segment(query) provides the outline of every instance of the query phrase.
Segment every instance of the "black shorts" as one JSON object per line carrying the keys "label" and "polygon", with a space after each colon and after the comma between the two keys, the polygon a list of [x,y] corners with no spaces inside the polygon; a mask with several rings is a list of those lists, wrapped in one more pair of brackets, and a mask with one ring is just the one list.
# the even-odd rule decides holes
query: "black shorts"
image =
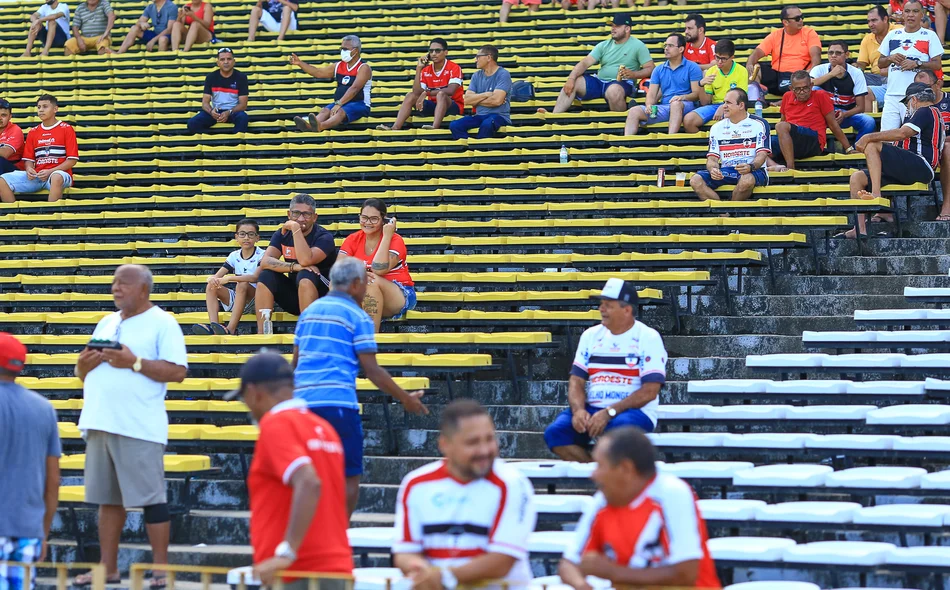
{"label": "black shorts", "polygon": [[[934,171],[923,157],[911,152],[897,147],[891,144],[884,143],[881,150],[882,174],[882,184],[896,184],[907,185],[919,182],[928,184],[934,179]],[[869,171],[865,168],[863,171],[868,179],[868,185],[870,188],[871,182]]]}
{"label": "black shorts", "polygon": [[263,269],[258,279],[259,283],[265,285],[273,295],[275,303],[285,312],[299,316],[301,312],[297,287],[301,281],[309,281],[315,284],[320,298],[328,293],[329,285],[322,275],[318,275],[308,270],[302,270],[296,273],[286,274],[277,272],[267,269]]}
{"label": "black shorts", "polygon": [[[800,126],[794,124],[790,124],[790,134],[793,144],[793,152],[795,160],[821,155],[822,149],[819,143],[817,133],[813,130],[809,128]],[[771,140],[773,154],[777,156],[781,156],[780,143],[776,134]]]}

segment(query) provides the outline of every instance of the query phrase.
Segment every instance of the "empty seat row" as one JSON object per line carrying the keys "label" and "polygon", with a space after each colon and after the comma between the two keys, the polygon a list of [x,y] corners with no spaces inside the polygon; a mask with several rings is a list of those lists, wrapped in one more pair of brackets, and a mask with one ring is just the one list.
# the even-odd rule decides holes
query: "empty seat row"
{"label": "empty seat row", "polygon": [[950,371],[950,353],[939,353],[911,355],[888,353],[854,354],[833,355],[803,353],[805,354],[782,354],[750,355],[746,357],[746,366],[753,369],[776,370],[803,369],[834,369],[841,372],[860,371],[888,372],[902,369]]}

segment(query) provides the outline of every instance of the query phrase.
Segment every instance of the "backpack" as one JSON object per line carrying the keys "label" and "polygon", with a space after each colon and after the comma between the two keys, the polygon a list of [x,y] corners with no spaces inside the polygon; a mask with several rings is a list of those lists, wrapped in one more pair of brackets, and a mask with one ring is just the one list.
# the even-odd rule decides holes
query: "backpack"
{"label": "backpack", "polygon": [[511,102],[526,102],[535,98],[535,90],[533,85],[527,81],[518,80],[513,83],[511,88],[510,99]]}

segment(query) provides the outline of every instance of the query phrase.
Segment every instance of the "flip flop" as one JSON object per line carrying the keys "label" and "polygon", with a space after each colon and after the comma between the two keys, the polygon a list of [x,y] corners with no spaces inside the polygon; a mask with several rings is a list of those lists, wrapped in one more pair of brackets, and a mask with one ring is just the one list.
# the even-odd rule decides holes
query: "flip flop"
{"label": "flip flop", "polygon": [[210,323],[210,328],[213,334],[218,335],[230,335],[226,327],[221,324],[216,322]]}
{"label": "flip flop", "polygon": [[164,575],[156,577],[154,573],[148,585],[149,589],[162,589],[167,587],[167,575]]}
{"label": "flip flop", "polygon": [[376,126],[376,130],[385,131],[391,131],[392,127],[389,126],[384,124],[380,124]]}
{"label": "flip flop", "polygon": [[301,117],[295,116],[293,120],[298,131],[311,131],[314,130],[310,127],[308,122]]}
{"label": "flip flop", "polygon": [[313,112],[308,115],[308,119],[311,129],[314,131],[319,131],[319,120],[318,122],[316,116]]}
{"label": "flip flop", "polygon": [[192,333],[196,335],[203,336],[207,336],[214,335],[214,331],[211,325],[207,324],[196,324],[192,326]]}
{"label": "flip flop", "polygon": [[[93,575],[91,571],[77,576],[73,579],[72,586],[82,588],[91,586],[93,581]],[[121,573],[112,578],[106,578],[105,583],[108,584],[120,584],[122,578]]]}
{"label": "flip flop", "polygon": [[[847,233],[853,230],[847,230],[836,234],[831,237],[834,239],[856,239],[857,233],[855,233],[855,237],[848,236]],[[867,239],[868,234],[864,233],[860,234],[860,236]]]}

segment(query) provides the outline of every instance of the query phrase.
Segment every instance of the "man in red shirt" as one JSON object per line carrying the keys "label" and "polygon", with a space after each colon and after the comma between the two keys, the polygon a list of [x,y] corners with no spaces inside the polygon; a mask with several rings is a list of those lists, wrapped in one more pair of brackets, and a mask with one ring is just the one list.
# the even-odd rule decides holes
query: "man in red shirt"
{"label": "man in red shirt", "polygon": [[392,127],[381,124],[376,127],[380,130],[401,130],[414,111],[424,116],[433,116],[433,124],[422,128],[440,129],[445,115],[461,115],[464,109],[463,88],[462,90],[463,75],[460,66],[447,58],[448,50],[447,42],[441,38],[434,38],[430,44],[428,54],[418,60],[415,77],[412,90],[407,94],[397,115],[396,120]]}
{"label": "man in red shirt", "polygon": [[794,170],[796,160],[820,155],[827,145],[826,130],[830,129],[843,148],[850,154],[854,150],[842,131],[834,115],[834,106],[828,93],[820,89],[813,89],[811,76],[808,71],[800,70],[791,74],[791,89],[783,95],[781,106],[781,120],[775,127],[777,139],[772,139],[772,146],[779,145],[785,165],[781,167],[770,158],[767,162],[770,171]]}
{"label": "man in red shirt", "polygon": [[12,105],[5,99],[0,99],[0,175],[17,170],[22,170],[21,160],[24,146],[24,135],[21,128],[12,121]]}
{"label": "man in red shirt", "polygon": [[715,42],[706,36],[706,21],[701,14],[690,14],[686,17],[684,35],[687,41],[686,49],[684,57],[688,60],[697,63],[704,72],[715,64]]}
{"label": "man in red shirt", "polygon": [[[347,534],[348,521],[345,490],[343,448],[338,435],[329,423],[308,410],[305,401],[293,399],[294,373],[289,363],[276,353],[263,352],[252,357],[241,369],[241,388],[225,395],[225,401],[241,397],[259,424],[260,430],[248,476],[251,517],[250,534],[256,573],[264,584],[270,585],[279,571],[351,574],[353,565]],[[307,580],[298,580],[304,589]]]}
{"label": "man in red shirt", "polygon": [[37,114],[41,124],[31,129],[27,136],[22,155],[25,169],[9,172],[0,176],[0,201],[7,203],[14,203],[16,194],[34,193],[45,189],[49,190],[49,202],[59,201],[66,187],[72,186],[73,180],[70,171],[78,160],[78,147],[75,130],[65,122],[57,120],[58,103],[54,95],[44,94],[37,99]]}

